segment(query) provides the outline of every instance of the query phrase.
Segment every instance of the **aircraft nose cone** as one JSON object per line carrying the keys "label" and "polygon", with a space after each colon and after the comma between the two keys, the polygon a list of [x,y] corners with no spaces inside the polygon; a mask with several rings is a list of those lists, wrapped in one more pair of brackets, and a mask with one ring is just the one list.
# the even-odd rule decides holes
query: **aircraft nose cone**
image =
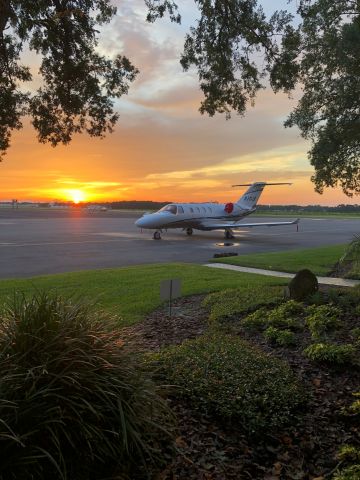
{"label": "aircraft nose cone", "polygon": [[143,225],[143,218],[139,218],[136,222],[135,220],[135,225],[138,227],[142,227]]}
{"label": "aircraft nose cone", "polygon": [[161,221],[159,225],[160,220],[159,215],[155,214],[147,214],[142,217],[138,219],[135,223],[136,226],[142,228],[149,228],[147,229],[157,228],[161,225]]}

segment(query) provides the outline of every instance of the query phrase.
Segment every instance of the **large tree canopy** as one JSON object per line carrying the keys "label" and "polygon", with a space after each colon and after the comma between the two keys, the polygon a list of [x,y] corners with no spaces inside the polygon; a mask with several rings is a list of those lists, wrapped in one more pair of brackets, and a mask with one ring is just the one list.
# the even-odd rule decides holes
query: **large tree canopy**
{"label": "large tree canopy", "polygon": [[[108,0],[0,0],[0,151],[5,152],[8,147],[12,130],[21,128],[21,117],[26,114],[30,115],[40,141],[56,145],[60,142],[67,144],[75,133],[85,131],[92,136],[102,136],[107,131],[111,131],[118,117],[113,108],[113,99],[120,96],[128,91],[129,83],[135,78],[137,71],[126,57],[119,55],[114,59],[108,59],[96,53],[97,33],[96,26],[109,21],[117,11]],[[33,79],[29,68],[21,65],[19,56],[24,47],[29,48],[42,56],[42,60],[40,68],[43,84],[35,93],[31,94],[21,89],[22,83]]]}
{"label": "large tree canopy", "polygon": [[[268,19],[259,0],[193,0],[199,11],[199,18],[186,37],[181,62],[184,69],[196,68],[204,98],[200,107],[201,113],[213,114],[222,113],[228,116],[233,112],[243,115],[259,90],[269,83],[275,92],[282,91],[290,93],[298,86],[302,89],[302,97],[286,122],[286,126],[298,126],[303,136],[313,143],[308,157],[315,170],[313,179],[317,191],[340,184],[348,196],[360,191],[360,0],[297,0],[297,18],[286,11],[276,11]],[[102,135],[112,128],[118,117],[113,109],[113,98],[126,93],[137,72],[126,57],[120,56],[113,60],[99,56],[95,51],[97,40],[96,25],[109,21],[115,13],[110,0],[68,0],[38,1],[0,0],[0,150],[4,151],[8,148],[11,130],[21,127],[21,116],[31,114],[41,142],[49,141],[53,144],[69,142],[73,134],[85,130],[91,135]],[[29,69],[20,65],[19,56],[24,44],[42,55],[41,74],[45,83],[32,96],[20,89],[21,84],[31,79]],[[148,21],[153,22],[167,14],[173,22],[180,22],[181,0],[144,0],[148,8]]]}

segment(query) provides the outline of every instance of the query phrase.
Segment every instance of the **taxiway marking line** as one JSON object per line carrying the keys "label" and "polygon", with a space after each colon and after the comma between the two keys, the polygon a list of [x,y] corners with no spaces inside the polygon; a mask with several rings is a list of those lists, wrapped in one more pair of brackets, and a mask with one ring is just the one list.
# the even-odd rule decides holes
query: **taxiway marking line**
{"label": "taxiway marking line", "polygon": [[79,244],[106,243],[115,243],[121,241],[118,239],[116,240],[106,240],[82,241],[60,242],[54,242],[32,243],[25,243],[21,244],[11,243],[0,243],[0,248],[3,247],[19,247],[40,246],[61,245]]}

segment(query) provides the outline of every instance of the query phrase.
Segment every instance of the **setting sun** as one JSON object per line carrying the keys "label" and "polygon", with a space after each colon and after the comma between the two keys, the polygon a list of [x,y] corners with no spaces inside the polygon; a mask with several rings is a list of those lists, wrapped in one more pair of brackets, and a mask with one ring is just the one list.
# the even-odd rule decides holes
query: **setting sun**
{"label": "setting sun", "polygon": [[75,190],[70,190],[68,191],[68,195],[72,201],[76,204],[85,201],[85,193],[82,191],[77,189]]}

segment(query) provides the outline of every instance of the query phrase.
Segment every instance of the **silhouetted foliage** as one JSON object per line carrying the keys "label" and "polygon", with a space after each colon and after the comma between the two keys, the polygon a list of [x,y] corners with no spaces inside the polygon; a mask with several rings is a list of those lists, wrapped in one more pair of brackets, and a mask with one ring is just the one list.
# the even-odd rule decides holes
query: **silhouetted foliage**
{"label": "silhouetted foliage", "polygon": [[[87,132],[91,136],[102,136],[107,132],[111,131],[118,118],[118,114],[114,112],[113,99],[127,93],[130,82],[134,80],[137,71],[126,57],[119,55],[113,59],[109,59],[99,54],[96,48],[98,41],[98,26],[110,21],[116,11],[109,0],[44,0],[38,1],[0,0],[0,153],[4,153],[9,146],[11,131],[22,127],[21,119],[22,115],[30,115],[40,142],[49,142],[54,146],[59,143],[68,144],[75,133]],[[44,83],[33,93],[25,92],[20,84],[30,81],[32,77],[29,67],[21,65],[20,55],[26,46],[41,56],[42,60],[39,73]]]}
{"label": "silhouetted foliage", "polygon": [[[181,63],[186,71],[193,65],[197,70],[201,88],[205,97],[200,108],[201,113],[208,113],[211,117],[216,113],[225,113],[228,117],[232,111],[244,115],[248,102],[253,102],[258,91],[266,85],[264,79],[268,79],[274,92],[283,91],[289,93],[301,84],[303,94],[297,106],[286,121],[285,126],[298,126],[303,137],[312,141],[309,159],[316,172],[312,179],[318,192],[322,193],[325,187],[334,187],[339,183],[346,194],[360,193],[360,24],[360,4],[358,0],[300,0],[296,3],[297,17],[286,11],[276,11],[268,18],[258,0],[193,0],[200,12],[199,20],[186,37]],[[151,21],[161,16],[167,11],[174,22],[179,20],[174,2],[161,0],[148,0]]]}
{"label": "silhouetted foliage", "polygon": [[[308,156],[316,171],[312,179],[318,192],[322,193],[325,187],[333,187],[339,184],[347,195],[360,194],[360,4],[358,0],[300,0],[296,3],[297,17],[286,10],[276,11],[268,18],[258,0],[193,0],[199,11],[199,19],[186,36],[181,62],[184,69],[196,68],[204,97],[199,112],[209,114],[224,113],[228,118],[233,111],[243,116],[249,103],[253,103],[257,93],[269,82],[274,91],[292,92],[299,84],[303,91],[300,101],[285,123],[289,127],[297,125],[303,137],[313,142]],[[21,128],[21,116],[30,114],[40,142],[69,143],[74,133],[86,131],[92,136],[101,136],[112,129],[118,117],[113,108],[113,99],[126,93],[137,72],[128,59],[120,54],[113,61],[100,55],[95,49],[98,39],[97,25],[109,22],[116,12],[110,0],[44,0],[38,1],[0,0],[0,152],[7,151],[12,130]],[[40,72],[44,83],[32,96],[19,87],[32,79],[29,67],[21,65],[19,57],[26,44],[42,57]],[[144,0],[148,10],[147,21],[153,22],[167,14],[172,22],[181,23],[181,18],[176,0]]]}

